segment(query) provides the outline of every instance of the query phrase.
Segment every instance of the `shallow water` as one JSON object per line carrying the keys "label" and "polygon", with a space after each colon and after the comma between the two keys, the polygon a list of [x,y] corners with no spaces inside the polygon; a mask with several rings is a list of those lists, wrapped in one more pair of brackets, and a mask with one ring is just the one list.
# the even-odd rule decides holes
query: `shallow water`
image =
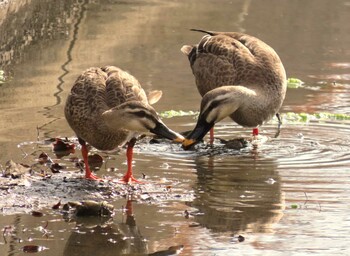
{"label": "shallow water", "polygon": [[[45,1],[31,0],[22,5],[0,5],[1,67],[9,77],[6,83],[0,84],[0,164],[4,167],[8,159],[31,165],[42,151],[47,152],[51,158],[68,168],[58,174],[52,174],[51,183],[40,180],[19,192],[14,188],[1,188],[2,203],[12,196],[17,202],[12,205],[1,205],[0,227],[4,235],[0,240],[0,255],[21,255],[25,245],[33,244],[44,247],[39,255],[143,255],[167,249],[171,246],[184,245],[181,255],[349,255],[350,219],[348,215],[350,202],[350,149],[350,122],[330,119],[302,122],[289,117],[286,112],[350,114],[350,68],[349,1],[250,1],[174,1]],[[281,112],[284,118],[281,135],[274,139],[277,125],[275,119],[263,127],[258,147],[250,146],[240,151],[225,148],[216,139],[214,149],[200,144],[195,151],[184,152],[179,146],[165,143],[148,144],[147,140],[136,144],[134,161],[136,177],[146,174],[147,185],[140,185],[144,196],[153,195],[153,200],[141,198],[132,202],[132,215],[121,209],[128,203],[125,198],[112,194],[108,200],[117,208],[113,219],[87,218],[74,218],[50,207],[60,200],[65,201],[101,195],[94,190],[99,184],[85,183],[77,178],[68,179],[68,183],[57,184],[66,173],[79,170],[68,159],[73,156],[81,157],[78,149],[73,155],[57,158],[49,144],[40,143],[49,138],[75,136],[64,120],[63,105],[71,85],[79,73],[87,67],[112,64],[128,70],[140,80],[146,90],[163,89],[163,98],[155,107],[160,112],[172,109],[188,111],[198,109],[200,100],[187,59],[179,50],[183,44],[196,43],[201,35],[187,30],[192,27],[224,31],[241,31],[257,36],[271,45],[279,54],[290,77],[296,77],[306,82],[303,88],[289,89]],[[125,169],[125,149],[117,153],[102,153],[105,161],[98,174],[119,178]],[[216,136],[225,139],[240,137],[250,138],[250,132],[226,120],[216,126]],[[190,130],[196,124],[192,116],[163,119],[172,129],[179,131]],[[30,214],[34,208],[45,213],[44,217],[35,217]],[[239,235],[244,237],[244,241],[239,243]]]}

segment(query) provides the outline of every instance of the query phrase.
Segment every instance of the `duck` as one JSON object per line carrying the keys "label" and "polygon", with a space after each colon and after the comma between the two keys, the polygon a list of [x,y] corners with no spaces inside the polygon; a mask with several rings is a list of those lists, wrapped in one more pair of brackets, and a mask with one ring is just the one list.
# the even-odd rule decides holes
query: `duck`
{"label": "duck", "polygon": [[195,127],[186,137],[182,144],[184,149],[188,149],[203,139],[210,130],[210,141],[212,145],[214,138],[214,125],[228,116],[236,123],[244,127],[253,128],[253,136],[259,135],[258,127],[268,121],[276,114],[279,121],[279,128],[281,123],[279,111],[285,98],[287,87],[286,71],[279,56],[273,48],[261,40],[253,36],[238,32],[219,32],[196,29],[190,29],[193,31],[205,33],[197,45],[185,45],[180,49],[188,58],[198,91],[202,97],[199,116]]}
{"label": "duck", "polygon": [[127,72],[115,66],[106,66],[104,67],[91,67],[84,71],[77,78],[70,91],[66,100],[64,112],[67,121],[69,125],[75,133],[81,146],[81,150],[85,166],[85,178],[92,180],[102,180],[90,171],[88,160],[88,144],[99,150],[105,151],[109,151],[121,146],[127,145],[126,155],[127,159],[127,170],[121,181],[122,183],[141,182],[134,178],[132,168],[133,148],[140,133],[150,132],[176,142],[182,142],[184,137],[166,126],[162,121],[155,110],[151,105],[155,103],[162,97],[162,91],[152,91],[147,95],[138,80],[133,76]]}

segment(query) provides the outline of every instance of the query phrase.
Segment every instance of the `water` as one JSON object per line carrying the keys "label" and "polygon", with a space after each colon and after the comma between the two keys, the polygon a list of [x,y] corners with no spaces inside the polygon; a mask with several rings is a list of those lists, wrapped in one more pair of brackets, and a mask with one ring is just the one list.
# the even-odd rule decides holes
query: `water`
{"label": "water", "polygon": [[[110,200],[117,210],[113,219],[74,219],[50,208],[56,202],[83,198],[88,194],[95,196],[97,184],[86,184],[77,178],[62,183],[64,174],[52,174],[51,181],[36,180],[33,186],[22,189],[22,194],[15,194],[15,188],[1,188],[0,194],[2,198],[0,226],[4,235],[0,240],[0,255],[22,255],[25,244],[42,246],[39,255],[143,255],[167,249],[171,246],[185,245],[181,255],[349,255],[349,228],[350,180],[349,121],[332,120],[301,122],[285,118],[280,137],[273,139],[277,122],[273,121],[263,127],[262,135],[268,139],[255,149],[250,147],[239,152],[223,148],[217,140],[215,149],[201,147],[196,151],[184,152],[178,145],[140,143],[136,146],[134,164],[137,178],[144,172],[149,182],[142,189],[158,200],[150,201],[138,199],[132,203],[133,211],[129,215],[123,210],[128,200],[119,196],[111,196]],[[72,172],[78,170],[68,159],[73,156],[80,157],[79,149],[72,155],[58,159],[52,151],[51,145],[42,143],[46,138],[75,136],[64,120],[63,104],[72,83],[80,72],[90,66],[116,65],[129,71],[140,80],[146,90],[161,89],[164,97],[155,106],[159,112],[171,109],[189,111],[198,109],[200,100],[187,59],[180,51],[181,45],[197,42],[202,35],[187,30],[192,27],[222,31],[239,31],[255,35],[270,44],[279,54],[290,77],[297,77],[305,82],[305,88],[289,89],[281,112],[350,114],[349,79],[349,1],[226,1],[47,1],[32,0],[22,4],[0,5],[1,67],[9,77],[8,82],[0,85],[0,163],[3,167],[9,159],[31,165],[42,151]],[[119,177],[125,170],[125,149],[117,153],[103,155],[106,161],[98,174]],[[225,139],[251,135],[249,131],[225,120],[216,126],[216,136]],[[196,121],[190,116],[163,119],[171,128],[178,131],[191,130]],[[45,213],[44,217],[34,217],[30,213],[34,208]],[[3,206],[9,197],[15,198],[16,204]],[[238,236],[243,236],[245,241],[239,242]]]}

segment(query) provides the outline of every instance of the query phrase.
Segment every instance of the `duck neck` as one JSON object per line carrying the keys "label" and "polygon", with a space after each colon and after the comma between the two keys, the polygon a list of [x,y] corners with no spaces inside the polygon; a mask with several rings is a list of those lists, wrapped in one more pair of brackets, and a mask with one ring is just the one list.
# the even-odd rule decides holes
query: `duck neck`
{"label": "duck neck", "polygon": [[209,123],[213,122],[215,123],[220,121],[228,116],[232,115],[235,111],[246,104],[255,104],[256,98],[256,92],[253,90],[243,86],[222,86],[211,91],[204,96],[202,103],[202,112],[206,113],[206,121]]}

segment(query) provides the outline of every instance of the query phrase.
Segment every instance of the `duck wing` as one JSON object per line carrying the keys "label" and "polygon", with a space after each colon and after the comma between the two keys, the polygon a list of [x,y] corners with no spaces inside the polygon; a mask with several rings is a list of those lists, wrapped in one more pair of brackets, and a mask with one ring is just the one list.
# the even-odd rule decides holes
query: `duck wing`
{"label": "duck wing", "polygon": [[111,108],[117,106],[128,101],[140,101],[146,104],[148,103],[147,96],[145,92],[142,88],[138,80],[133,76],[117,67],[113,66],[106,66],[101,69],[107,74],[106,83],[106,102],[110,109]]}
{"label": "duck wing", "polygon": [[106,126],[102,117],[102,113],[127,101],[139,101],[147,103],[147,97],[139,82],[133,76],[122,70],[113,66],[108,66],[101,68],[93,67],[86,70],[79,76],[75,82],[67,99],[65,109],[65,114],[67,121],[78,137],[86,141],[93,146],[102,150],[112,150],[117,146],[124,143],[129,136],[129,132],[123,129],[112,131]]}
{"label": "duck wing", "polygon": [[191,46],[185,46],[181,49],[188,56],[195,79],[198,90],[202,96],[207,92],[221,86],[226,85],[263,86],[270,84],[275,83],[276,78],[280,78],[279,84],[285,77],[285,72],[282,64],[278,56],[272,48],[257,38],[242,33],[232,32],[218,32],[194,30],[207,33],[200,41],[197,45]]}

